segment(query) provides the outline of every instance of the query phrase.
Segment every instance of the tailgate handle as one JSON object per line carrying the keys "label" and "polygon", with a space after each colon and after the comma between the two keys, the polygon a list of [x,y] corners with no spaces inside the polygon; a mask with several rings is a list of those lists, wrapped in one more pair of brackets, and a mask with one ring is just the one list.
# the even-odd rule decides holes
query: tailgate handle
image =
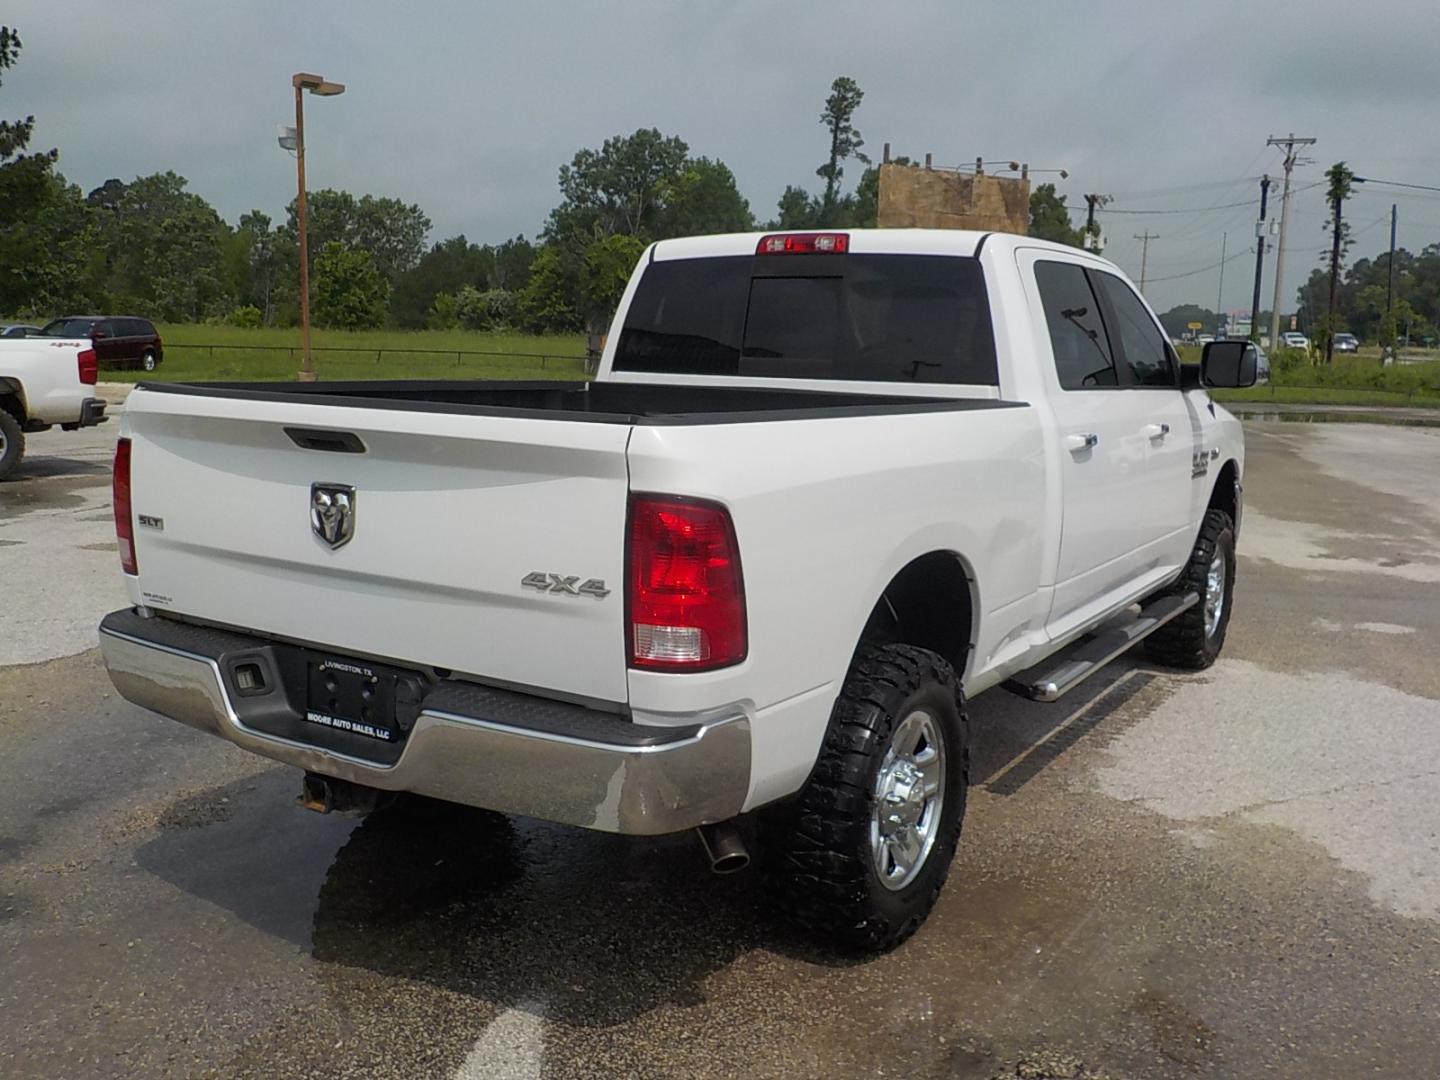
{"label": "tailgate handle", "polygon": [[285,427],[284,431],[295,444],[304,449],[340,453],[364,453],[367,449],[358,436],[350,432],[334,430]]}

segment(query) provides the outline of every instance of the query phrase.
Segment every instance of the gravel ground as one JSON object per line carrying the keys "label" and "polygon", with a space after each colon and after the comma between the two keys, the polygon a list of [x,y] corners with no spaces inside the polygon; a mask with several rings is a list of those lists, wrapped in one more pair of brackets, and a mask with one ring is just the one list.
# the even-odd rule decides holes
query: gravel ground
{"label": "gravel ground", "polygon": [[109,523],[107,462],[116,427],[35,436],[19,478],[0,487],[0,756],[0,1075],[7,1077],[822,1077],[1415,1077],[1433,1075],[1440,1020],[1440,567],[1440,433],[1422,428],[1250,422],[1250,462],[1236,609],[1225,657],[1211,672],[1185,677],[1128,658],[1054,706],[991,692],[971,704],[977,746],[970,814],[952,877],[928,926],[894,954],[864,961],[830,955],[773,921],[755,875],[710,878],[690,837],[635,841],[471,811],[392,810],[359,822],[297,810],[298,775],[127,705],[112,692],[93,648],[98,615],[122,604]]}

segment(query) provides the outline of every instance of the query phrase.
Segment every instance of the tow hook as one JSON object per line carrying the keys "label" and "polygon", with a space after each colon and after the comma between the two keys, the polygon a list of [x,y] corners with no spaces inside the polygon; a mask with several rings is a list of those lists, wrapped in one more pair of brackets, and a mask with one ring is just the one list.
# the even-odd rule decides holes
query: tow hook
{"label": "tow hook", "polygon": [[394,799],[393,793],[318,774],[307,772],[302,780],[302,791],[296,800],[299,806],[324,815],[333,812],[365,815]]}

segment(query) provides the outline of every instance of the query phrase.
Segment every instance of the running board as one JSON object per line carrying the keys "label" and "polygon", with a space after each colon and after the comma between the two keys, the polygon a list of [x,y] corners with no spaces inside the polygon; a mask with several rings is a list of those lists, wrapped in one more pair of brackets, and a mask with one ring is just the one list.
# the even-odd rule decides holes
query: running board
{"label": "running board", "polygon": [[1166,596],[1150,602],[1132,621],[1094,637],[1083,639],[1069,651],[1052,657],[1004,682],[1004,688],[1020,696],[1043,702],[1053,702],[1127,651],[1133,646],[1199,602],[1199,594],[1193,593]]}

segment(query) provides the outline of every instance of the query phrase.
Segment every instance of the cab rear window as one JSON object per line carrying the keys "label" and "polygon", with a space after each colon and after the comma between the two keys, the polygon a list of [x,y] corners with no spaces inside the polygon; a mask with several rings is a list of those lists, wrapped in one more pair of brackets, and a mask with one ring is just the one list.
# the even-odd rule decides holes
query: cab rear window
{"label": "cab rear window", "polygon": [[654,373],[867,381],[999,385],[994,340],[983,274],[978,261],[970,257],[860,254],[808,256],[740,256],[658,261],[647,267],[627,312],[614,363],[615,370]]}

